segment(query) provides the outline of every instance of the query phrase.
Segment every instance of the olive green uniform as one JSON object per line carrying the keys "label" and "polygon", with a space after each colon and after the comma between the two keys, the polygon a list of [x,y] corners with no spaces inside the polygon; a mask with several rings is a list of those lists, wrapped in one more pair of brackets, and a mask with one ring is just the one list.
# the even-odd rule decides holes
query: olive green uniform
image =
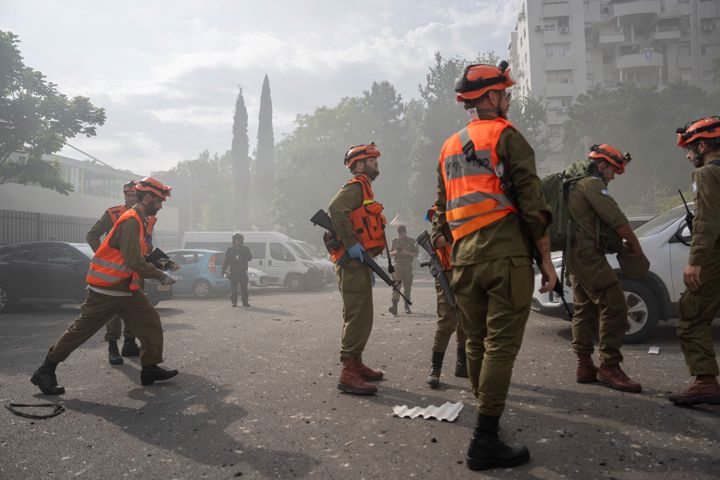
{"label": "olive green uniform", "polygon": [[[364,350],[370,335],[373,323],[373,307],[371,271],[368,267],[356,260],[351,259],[342,267],[336,265],[336,276],[343,301],[343,324],[341,342],[341,360],[360,356]],[[331,201],[328,210],[334,226],[337,236],[346,248],[358,243],[358,239],[353,231],[349,218],[350,213],[363,205],[363,195],[361,185],[356,182],[346,184],[342,187]]]}
{"label": "olive green uniform", "polygon": [[[393,279],[398,285],[398,290],[402,285],[403,293],[408,299],[411,299],[411,293],[413,278],[413,260],[418,256],[418,248],[415,240],[407,236],[397,238],[392,241],[391,251],[395,251],[395,270],[393,274]],[[392,302],[395,303],[399,301],[400,296],[398,292],[393,291],[392,296]]]}
{"label": "olive green uniform", "polygon": [[679,318],[677,331],[686,362],[692,376],[705,375],[719,376],[719,371],[711,334],[711,325],[720,307],[720,166],[708,165],[706,160],[706,165],[695,170],[693,174],[695,197],[695,212],[689,261],[689,265],[701,267],[701,286],[697,289],[687,288],[680,298],[679,305]]}
{"label": "olive green uniform", "polygon": [[595,176],[589,176],[579,180],[571,186],[568,196],[568,210],[576,226],[575,240],[571,246],[567,262],[574,299],[574,311],[572,321],[573,349],[577,355],[591,355],[594,350],[594,343],[599,334],[599,353],[603,365],[613,366],[622,362],[623,358],[620,351],[627,328],[627,307],[624,295],[617,276],[608,263],[604,253],[598,244],[598,219],[614,231],[629,222],[615,201],[609,194],[606,183],[602,179]]}
{"label": "olive green uniform", "polygon": [[[86,241],[95,253],[100,246],[102,237],[111,231],[114,223],[107,210],[86,234]],[[127,337],[135,337],[131,330],[122,321],[119,315],[109,320],[106,325],[106,333],[103,339],[107,342],[120,340],[121,334]]]}
{"label": "olive green uniform", "polygon": [[[521,134],[512,128],[506,128],[501,134],[495,150],[518,194],[519,215],[511,214],[458,240],[454,245],[452,253],[453,276],[452,286],[455,293],[462,326],[467,337],[466,348],[469,380],[481,414],[497,417],[503,413],[515,359],[519,350],[530,309],[534,280],[528,235],[522,227],[520,217],[524,220],[533,239],[542,239],[547,228],[542,211],[550,218],[550,210],[542,194],[541,181],[537,176],[533,150]],[[438,238],[446,224],[446,192],[441,170],[438,166],[437,214],[433,221],[433,239]]]}
{"label": "olive green uniform", "polygon": [[[456,332],[457,347],[465,349],[466,337],[462,328],[459,315],[450,307],[439,281],[435,278],[435,284],[437,300],[437,325],[435,333],[432,352],[446,352],[452,334]],[[452,271],[444,272],[449,281],[452,277]]]}
{"label": "olive green uniform", "polygon": [[[48,358],[54,362],[62,362],[77,348],[90,338],[112,318],[118,315],[131,327],[141,342],[140,357],[142,366],[151,366],[162,362],[163,344],[163,332],[159,316],[141,290],[130,291],[130,277],[114,285],[100,288],[89,287],[85,302],[81,305],[80,314],[53,346],[49,349]],[[140,228],[135,220],[128,220],[121,223],[110,240],[110,246],[121,251],[127,267],[144,278],[163,279],[163,272],[146,262],[141,254]]]}

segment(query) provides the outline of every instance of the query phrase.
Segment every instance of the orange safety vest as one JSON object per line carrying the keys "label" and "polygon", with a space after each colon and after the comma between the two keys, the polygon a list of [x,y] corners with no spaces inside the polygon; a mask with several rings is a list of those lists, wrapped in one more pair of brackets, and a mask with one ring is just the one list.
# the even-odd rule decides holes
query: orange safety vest
{"label": "orange safety vest", "polygon": [[[370,180],[364,175],[358,175],[345,184],[360,183],[363,195],[363,204],[349,214],[349,219],[353,230],[364,249],[367,250],[375,249],[380,252],[385,247],[386,243],[384,231],[385,226],[387,222],[382,212],[383,208],[382,204],[374,200],[374,194],[371,187]],[[345,246],[330,252],[333,262],[337,262],[342,257],[346,250]]]}
{"label": "orange safety vest", "polygon": [[140,226],[140,233],[139,240],[141,247],[141,254],[144,256],[148,254],[148,247],[145,241],[145,229],[142,220],[136,210],[130,208],[119,218],[98,249],[91,261],[86,280],[89,285],[101,288],[114,286],[130,278],[129,290],[134,291],[139,289],[141,277],[127,266],[120,250],[110,246],[109,242],[120,224],[125,221],[137,221]]}
{"label": "orange safety vest", "polygon": [[111,219],[113,224],[115,224],[122,214],[126,212],[128,210],[127,206],[123,205],[118,205],[120,206],[115,206],[108,209],[107,208],[107,213],[108,213]]}
{"label": "orange safety vest", "polygon": [[[504,167],[497,155],[496,146],[504,129],[513,126],[510,122],[501,118],[491,120],[477,120],[470,123],[466,128],[450,137],[443,146],[440,157],[440,165],[446,192],[446,217],[455,242],[467,235],[517,211],[517,209],[503,191],[501,178]],[[462,148],[470,139],[474,145],[474,151],[477,162],[469,162]]]}

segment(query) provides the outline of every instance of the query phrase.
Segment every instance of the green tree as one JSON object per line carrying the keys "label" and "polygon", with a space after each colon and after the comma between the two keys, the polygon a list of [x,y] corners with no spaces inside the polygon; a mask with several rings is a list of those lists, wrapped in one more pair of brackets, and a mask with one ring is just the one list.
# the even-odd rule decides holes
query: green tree
{"label": "green tree", "polygon": [[[24,184],[32,183],[66,194],[74,189],[71,184],[62,179],[57,162],[44,161],[41,156],[59,151],[68,139],[80,134],[89,137],[96,135],[96,127],[104,124],[105,114],[104,109],[93,106],[88,98],[80,96],[69,99],[58,91],[55,84],[48,82],[40,72],[26,66],[20,53],[18,37],[10,32],[0,31],[0,183],[13,182]],[[22,158],[11,158],[17,152]]]}
{"label": "green tree", "polygon": [[513,124],[524,136],[536,152],[536,157],[539,157],[548,150],[549,139],[547,122],[546,105],[541,99],[531,96],[514,99],[511,103],[508,115],[509,119]]}
{"label": "green tree", "polygon": [[254,224],[263,231],[272,227],[271,212],[272,197],[275,184],[274,148],[275,149],[272,119],[273,112],[271,94],[268,76],[265,75],[262,87],[260,102],[257,151],[256,155],[255,196],[254,210],[255,214]]}
{"label": "green tree", "polygon": [[242,87],[240,88],[236,102],[233,125],[233,131],[232,146],[229,154],[232,166],[233,187],[233,227],[242,230],[249,228],[250,197],[249,193],[250,187],[249,149],[248,128],[248,115],[243,95]]}

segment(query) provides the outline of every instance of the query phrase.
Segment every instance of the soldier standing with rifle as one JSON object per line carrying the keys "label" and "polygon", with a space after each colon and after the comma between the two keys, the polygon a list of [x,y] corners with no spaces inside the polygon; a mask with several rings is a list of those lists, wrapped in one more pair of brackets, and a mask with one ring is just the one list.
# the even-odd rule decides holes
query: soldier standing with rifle
{"label": "soldier standing with rifle", "polygon": [[[428,265],[435,279],[435,283],[437,299],[437,323],[432,350],[431,370],[425,382],[432,388],[438,388],[440,383],[440,377],[445,354],[452,334],[456,331],[457,349],[455,372],[456,377],[467,378],[467,366],[465,344],[466,338],[456,310],[456,302],[449,284],[452,274],[451,256],[452,248],[452,237],[445,227],[443,232],[438,232],[439,235],[443,235],[447,244],[442,248],[434,249],[429,235],[425,231],[417,239],[418,244],[431,255]],[[432,222],[437,212],[438,207],[434,206],[428,210],[426,219]]]}
{"label": "soldier standing with rifle", "polygon": [[[361,359],[372,329],[373,319],[372,285],[375,277],[364,263],[365,256],[373,257],[380,253],[386,245],[384,231],[386,220],[382,214],[383,206],[374,200],[371,184],[379,175],[378,160],[381,154],[374,143],[351,147],[344,156],[344,164],[353,173],[353,178],[344,185],[331,201],[328,209],[337,239],[342,243],[342,249],[329,251],[336,265],[336,275],[343,302],[343,324],[340,357],[342,368],[337,388],[346,393],[361,395],[369,395],[377,392],[377,386],[366,382],[381,380],[384,372],[367,367]],[[341,265],[340,261],[346,254],[350,258]]]}
{"label": "soldier standing with rifle", "polygon": [[[407,228],[403,225],[397,226],[398,238],[393,239],[391,248],[389,253],[395,257],[395,270],[393,273],[393,277],[398,287],[402,286],[404,295],[407,299],[411,299],[411,293],[413,278],[413,261],[417,257],[419,252],[415,241],[407,235]],[[397,315],[397,308],[400,296],[397,292],[394,291],[391,298],[392,304],[388,311],[395,316]],[[404,310],[406,314],[411,314],[410,304],[406,301],[404,305]]]}
{"label": "soldier standing with rifle", "polygon": [[457,101],[462,102],[471,119],[467,127],[448,138],[441,151],[438,167],[437,214],[433,223],[435,248],[444,248],[448,242],[439,233],[448,227],[453,237],[452,261],[453,271],[452,287],[456,297],[463,329],[468,338],[466,348],[468,375],[478,406],[477,422],[466,456],[466,465],[473,470],[516,466],[529,461],[529,451],[523,446],[508,446],[498,438],[499,421],[504,409],[515,359],[519,351],[530,310],[534,280],[531,252],[533,245],[538,253],[543,293],[554,288],[557,278],[550,256],[550,240],[546,230],[552,219],[537,176],[533,149],[506,118],[511,96],[506,90],[514,84],[505,61],[497,65],[477,64],[468,66],[456,83]]}

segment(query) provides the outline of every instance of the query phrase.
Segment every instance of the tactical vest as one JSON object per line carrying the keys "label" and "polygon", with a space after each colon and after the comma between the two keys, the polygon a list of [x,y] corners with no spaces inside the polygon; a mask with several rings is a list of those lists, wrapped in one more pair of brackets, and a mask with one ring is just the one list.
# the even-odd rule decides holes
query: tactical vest
{"label": "tactical vest", "polygon": [[504,119],[498,118],[491,120],[477,120],[470,123],[466,128],[450,137],[443,147],[440,158],[440,166],[446,192],[446,217],[455,242],[474,231],[479,230],[517,211],[502,187],[504,166],[499,159],[496,148],[502,132],[513,124]]}
{"label": "tactical vest", "polygon": [[[369,179],[364,175],[357,175],[345,185],[359,183],[362,189],[363,199],[363,204],[349,214],[349,219],[354,233],[365,250],[369,250],[374,249],[378,251],[383,249],[386,244],[384,230],[386,223],[386,219],[382,213],[383,207],[381,203],[374,201],[374,196]],[[344,246],[330,251],[333,262],[337,262],[345,253],[346,247]]]}
{"label": "tactical vest", "polygon": [[134,291],[140,289],[141,277],[127,266],[120,250],[110,246],[110,240],[114,235],[119,225],[126,221],[137,221],[140,227],[139,241],[141,246],[141,255],[146,256],[149,252],[145,239],[145,230],[142,220],[136,210],[130,208],[116,221],[112,229],[105,238],[92,259],[86,278],[86,284],[100,288],[112,287],[130,278],[129,290]]}

